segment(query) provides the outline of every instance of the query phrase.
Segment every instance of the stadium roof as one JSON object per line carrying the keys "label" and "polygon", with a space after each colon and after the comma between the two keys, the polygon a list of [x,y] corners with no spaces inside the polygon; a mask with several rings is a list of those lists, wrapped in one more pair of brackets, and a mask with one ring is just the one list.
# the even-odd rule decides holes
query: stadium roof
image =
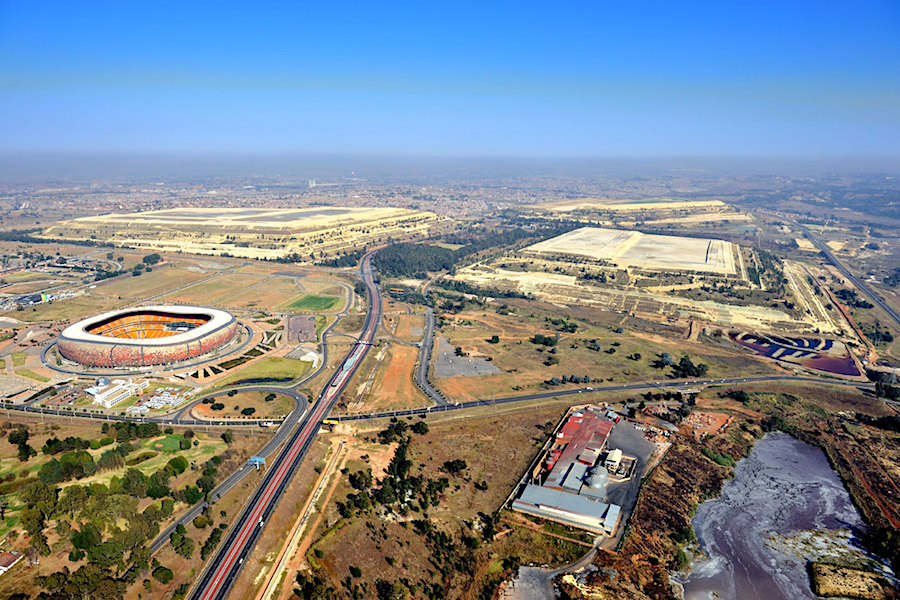
{"label": "stadium roof", "polygon": [[[227,312],[213,308],[193,306],[146,306],[137,308],[116,310],[91,317],[75,323],[63,330],[60,337],[70,340],[120,345],[147,346],[164,346],[189,342],[214,332],[234,322],[234,316]],[[204,315],[210,317],[208,321],[188,331],[169,336],[154,338],[135,338],[111,337],[87,332],[88,328],[98,323],[120,316],[125,316],[142,313],[165,313],[178,316]]]}

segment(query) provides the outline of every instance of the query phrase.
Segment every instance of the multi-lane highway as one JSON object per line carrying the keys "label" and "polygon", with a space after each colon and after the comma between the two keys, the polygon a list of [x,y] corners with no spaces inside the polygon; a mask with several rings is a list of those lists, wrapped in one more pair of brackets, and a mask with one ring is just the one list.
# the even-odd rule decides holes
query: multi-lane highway
{"label": "multi-lane highway", "polygon": [[212,600],[226,597],[237,576],[296,469],[311,446],[323,419],[327,418],[336,401],[368,352],[380,323],[382,308],[380,293],[374,279],[371,263],[372,253],[368,253],[361,262],[361,273],[367,290],[368,310],[360,338],[332,377],[307,415],[296,418],[298,426],[290,436],[284,448],[278,456],[267,468],[266,474],[235,523],[231,526],[217,551],[191,592],[191,598],[197,600]]}
{"label": "multi-lane highway", "polygon": [[889,305],[863,281],[851,273],[847,267],[842,264],[832,252],[830,248],[811,233],[808,228],[801,224],[796,223],[803,233],[841,273],[851,281],[856,287],[862,291],[890,317],[894,321],[896,325],[900,326],[900,314]]}

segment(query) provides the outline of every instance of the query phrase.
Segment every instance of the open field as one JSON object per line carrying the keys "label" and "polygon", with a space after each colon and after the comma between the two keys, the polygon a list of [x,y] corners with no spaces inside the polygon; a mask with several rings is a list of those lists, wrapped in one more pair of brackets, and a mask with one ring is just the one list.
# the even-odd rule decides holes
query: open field
{"label": "open field", "polygon": [[[204,419],[231,418],[266,418],[270,417],[279,418],[287,414],[294,409],[294,404],[291,399],[281,394],[274,394],[274,400],[267,401],[268,393],[253,391],[239,391],[233,395],[223,394],[214,398],[214,402],[223,404],[224,408],[217,410],[212,410],[212,404],[199,403],[192,408],[192,412]],[[241,411],[251,408],[255,411],[250,415],[244,415]]]}
{"label": "open field", "polygon": [[200,272],[178,267],[156,268],[151,273],[144,273],[137,277],[126,275],[115,279],[107,283],[99,283],[96,293],[104,295],[116,296],[126,298],[145,298],[155,296],[177,287],[188,285],[209,275]]}
{"label": "open field", "polygon": [[645,234],[637,231],[631,231],[584,227],[525,248],[525,253],[544,255],[576,255],[599,261],[608,261],[622,267],[632,267],[650,270],[677,270],[715,273],[721,275],[735,275],[734,253],[733,244],[724,241]]}
{"label": "open field", "polygon": [[81,295],[70,298],[25,308],[21,311],[8,311],[5,315],[27,322],[44,321],[65,321],[84,318],[88,316],[117,309],[124,306],[125,302],[120,300],[94,297]]}
{"label": "open field", "polygon": [[219,299],[249,287],[260,281],[261,277],[247,274],[229,273],[207,280],[167,295],[162,299],[166,302],[178,302],[190,304],[204,304],[208,305],[215,304]]}
{"label": "open field", "polygon": [[340,298],[332,296],[321,296],[308,294],[298,298],[284,307],[289,310],[293,310],[303,312],[328,311],[339,302]]}
{"label": "open field", "polygon": [[[557,332],[543,319],[547,313],[523,312],[514,316],[483,312],[464,313],[446,321],[441,333],[449,338],[450,344],[473,356],[492,357],[491,363],[502,373],[475,377],[457,377],[434,379],[435,384],[451,398],[460,401],[503,396],[544,388],[545,380],[566,375],[588,376],[593,380],[617,382],[651,381],[665,379],[670,370],[654,368],[651,364],[660,352],[667,351],[677,359],[687,353],[694,361],[708,364],[710,376],[736,376],[777,372],[777,367],[748,359],[745,354],[686,340],[672,339],[636,331],[625,330],[620,334],[615,332],[615,321],[608,323],[569,319],[579,325],[576,333],[560,333],[559,343],[553,349],[530,341],[536,333],[552,336]],[[488,341],[495,334],[500,342],[494,345]]]}
{"label": "open field", "polygon": [[[244,367],[236,367],[234,372],[215,382],[215,388],[220,388],[247,380],[261,379],[266,380],[285,380],[281,383],[301,377],[310,369],[311,363],[292,359],[276,357],[263,358]],[[247,384],[263,382],[246,381]]]}
{"label": "open field", "polygon": [[[561,539],[572,534],[567,530],[530,523],[520,525],[507,522],[502,516],[494,525],[495,536],[483,538],[475,523],[498,509],[545,440],[547,428],[552,426],[566,409],[559,407],[520,410],[501,416],[489,416],[461,421],[424,421],[430,425],[427,434],[412,434],[407,456],[411,461],[411,475],[436,480],[447,476],[450,485],[427,509],[410,512],[383,519],[371,510],[343,520],[337,510],[337,502],[346,502],[346,495],[356,491],[342,478],[315,536],[312,550],[306,555],[313,573],[325,577],[328,584],[339,589],[351,566],[359,569],[360,577],[353,583],[373,589],[376,578],[391,582],[407,579],[407,586],[428,590],[436,583],[443,587],[441,598],[491,598],[498,584],[522,563],[559,564],[570,562],[585,552],[584,546]],[[382,479],[384,466],[396,447],[371,443],[372,427],[355,433],[359,449],[352,449],[345,467],[350,474],[370,467],[376,480]],[[467,567],[443,569],[450,564],[416,524],[424,521],[446,536],[443,548],[454,547],[453,557]],[[443,463],[454,460],[464,460],[467,468],[457,475],[448,474]],[[474,538],[475,543],[464,544],[466,537]]]}
{"label": "open field", "polygon": [[216,304],[223,307],[243,309],[256,308],[266,310],[274,310],[297,295],[298,287],[293,278],[283,277],[265,277],[260,279],[249,288],[240,289],[231,294],[222,297],[217,300]]}
{"label": "open field", "polygon": [[418,354],[418,348],[393,343],[386,352],[386,356],[378,363],[377,369],[363,404],[353,406],[348,412],[364,412],[429,405],[431,403],[416,385],[413,380],[413,375]]}
{"label": "open field", "polygon": [[432,213],[398,208],[316,207],[291,209],[183,208],[127,214],[112,214],[74,219],[51,226],[41,234],[46,238],[87,239],[96,238],[107,242],[150,250],[217,255],[225,254],[245,258],[278,258],[293,254],[313,262],[385,239],[398,239],[426,235],[444,219]]}

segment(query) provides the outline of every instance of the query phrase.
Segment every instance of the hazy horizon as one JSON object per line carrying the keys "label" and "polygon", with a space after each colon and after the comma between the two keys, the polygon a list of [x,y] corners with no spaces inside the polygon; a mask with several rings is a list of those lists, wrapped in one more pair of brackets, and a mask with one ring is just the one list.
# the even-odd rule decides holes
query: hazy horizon
{"label": "hazy horizon", "polygon": [[254,8],[228,4],[182,3],[72,5],[52,3],[0,3],[0,152],[295,153],[559,158],[688,156],[771,157],[900,157],[900,7],[894,2],[850,3],[644,3],[623,8],[581,2],[560,7],[522,2],[513,8],[480,3],[428,4],[355,4],[303,6],[277,2]]}

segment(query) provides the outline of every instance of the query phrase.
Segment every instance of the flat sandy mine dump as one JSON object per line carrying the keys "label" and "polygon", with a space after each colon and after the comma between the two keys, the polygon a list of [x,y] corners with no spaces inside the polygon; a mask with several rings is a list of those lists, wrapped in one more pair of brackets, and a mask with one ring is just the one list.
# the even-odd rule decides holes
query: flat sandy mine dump
{"label": "flat sandy mine dump", "polygon": [[45,230],[41,236],[52,239],[96,239],[130,247],[218,255],[225,253],[233,256],[259,258],[273,258],[295,253],[313,262],[377,240],[427,233],[441,218],[431,213],[398,208],[348,207],[323,206],[294,209],[188,208],[86,217],[60,223]]}
{"label": "flat sandy mine dump", "polygon": [[733,245],[728,241],[647,234],[635,231],[584,227],[525,248],[525,252],[541,255],[571,255],[606,261],[621,267],[629,267],[650,270],[673,270],[712,273],[720,275],[731,275],[736,274]]}

